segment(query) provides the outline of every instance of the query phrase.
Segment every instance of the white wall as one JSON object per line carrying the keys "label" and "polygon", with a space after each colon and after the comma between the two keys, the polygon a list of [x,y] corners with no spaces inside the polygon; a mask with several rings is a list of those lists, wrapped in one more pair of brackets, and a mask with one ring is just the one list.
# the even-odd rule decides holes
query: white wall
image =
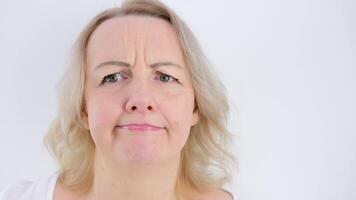
{"label": "white wall", "polygon": [[[356,106],[356,2],[352,0],[308,0],[290,1],[277,0],[265,1],[261,0],[241,1],[182,1],[165,0],[189,24],[201,42],[205,50],[227,87],[232,107],[231,130],[239,135],[235,148],[240,158],[240,169],[238,183],[234,188],[240,199],[247,200],[301,200],[319,200],[330,199],[351,200],[356,199]],[[55,86],[63,72],[70,46],[85,23],[99,11],[119,3],[113,0],[59,1],[40,0],[32,1],[0,0],[0,67],[1,71],[0,86],[1,97],[0,102],[0,188],[19,179],[34,179],[54,171],[55,165],[45,150],[42,139],[56,111]]]}

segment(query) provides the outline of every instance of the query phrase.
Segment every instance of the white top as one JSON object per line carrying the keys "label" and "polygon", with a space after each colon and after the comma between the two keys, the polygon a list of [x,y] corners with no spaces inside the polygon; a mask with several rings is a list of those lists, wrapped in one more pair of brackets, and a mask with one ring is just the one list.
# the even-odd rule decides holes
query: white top
{"label": "white top", "polygon": [[58,175],[59,174],[55,173],[53,175],[42,178],[36,181],[31,181],[25,180],[19,181],[6,187],[4,190],[0,191],[0,200],[52,200],[55,186],[57,179]]}
{"label": "white top", "polygon": [[[7,186],[4,190],[0,191],[0,200],[52,200],[56,182],[57,180],[58,174],[56,173],[52,175],[38,180],[39,181],[33,181],[23,180],[11,185]],[[228,192],[228,191],[224,189],[224,190]],[[229,193],[232,195],[230,192]]]}

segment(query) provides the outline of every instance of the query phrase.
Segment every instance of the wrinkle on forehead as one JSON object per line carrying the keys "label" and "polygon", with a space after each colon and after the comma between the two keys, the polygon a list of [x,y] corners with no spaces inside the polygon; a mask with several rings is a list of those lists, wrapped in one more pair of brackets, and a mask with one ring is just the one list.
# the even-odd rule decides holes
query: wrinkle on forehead
{"label": "wrinkle on forehead", "polygon": [[138,56],[144,56],[147,62],[154,62],[158,59],[171,59],[168,61],[177,62],[181,65],[185,65],[182,52],[178,38],[171,24],[163,19],[149,16],[141,16],[129,15],[112,18],[99,25],[93,33],[89,41],[87,50],[88,56],[88,64],[91,65],[108,58],[116,58],[125,60],[131,63],[134,63]]}

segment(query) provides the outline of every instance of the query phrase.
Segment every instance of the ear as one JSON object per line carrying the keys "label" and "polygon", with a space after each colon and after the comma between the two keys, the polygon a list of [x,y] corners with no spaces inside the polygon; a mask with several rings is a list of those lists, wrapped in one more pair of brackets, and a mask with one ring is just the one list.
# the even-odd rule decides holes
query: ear
{"label": "ear", "polygon": [[85,129],[89,130],[88,119],[87,115],[82,115],[82,123]]}
{"label": "ear", "polygon": [[193,126],[198,123],[198,122],[200,118],[200,114],[198,109],[197,108],[196,106],[195,109],[194,108],[192,119],[191,126]]}
{"label": "ear", "polygon": [[86,109],[86,108],[84,105],[81,113],[82,121],[82,123],[85,129],[89,130],[88,115]]}

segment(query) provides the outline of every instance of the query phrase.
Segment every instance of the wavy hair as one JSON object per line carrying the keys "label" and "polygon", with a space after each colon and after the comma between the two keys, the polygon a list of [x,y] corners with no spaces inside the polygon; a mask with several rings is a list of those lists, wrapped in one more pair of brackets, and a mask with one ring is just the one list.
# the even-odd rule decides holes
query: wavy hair
{"label": "wavy hair", "polygon": [[162,18],[171,24],[178,38],[192,81],[195,94],[196,105],[200,116],[199,122],[191,128],[189,137],[182,151],[179,172],[179,181],[195,189],[210,188],[219,188],[226,184],[231,182],[236,159],[228,149],[233,136],[227,129],[227,124],[229,108],[224,86],[213,72],[213,68],[206,57],[193,33],[185,23],[169,8],[161,2],[154,0],[129,0],[123,2],[121,6],[108,9],[100,13],[89,22],[79,36],[73,46],[69,65],[58,86],[58,113],[49,128],[44,141],[50,153],[57,163],[59,178],[62,184],[71,190],[87,190],[91,187],[93,179],[93,162],[95,146],[88,129],[84,129],[83,116],[86,115],[84,94],[85,82],[85,63],[87,55],[87,45],[92,32],[102,23],[111,18],[129,15],[138,15]]}

